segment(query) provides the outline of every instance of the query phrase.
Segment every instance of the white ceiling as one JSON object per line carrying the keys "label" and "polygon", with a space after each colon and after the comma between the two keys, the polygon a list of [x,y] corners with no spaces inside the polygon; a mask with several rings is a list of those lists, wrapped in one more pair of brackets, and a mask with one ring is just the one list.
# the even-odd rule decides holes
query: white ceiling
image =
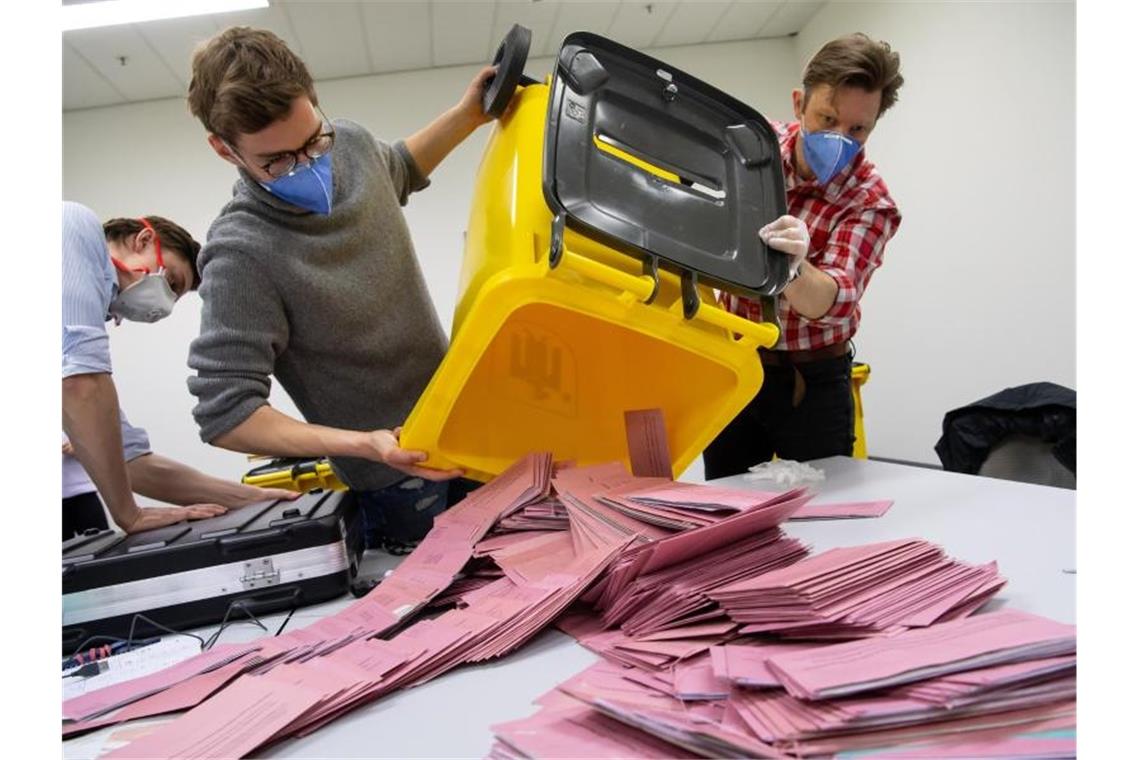
{"label": "white ceiling", "polygon": [[273,30],[303,58],[316,80],[491,61],[500,40],[514,22],[532,29],[531,57],[552,56],[563,38],[572,31],[589,30],[636,48],[643,48],[783,36],[798,32],[825,2],[737,0],[733,1],[583,0],[435,0],[431,2],[270,0],[270,8],[66,32],[63,36],[63,109],[71,110],[185,95],[188,83],[190,55],[196,44],[230,25],[249,25]]}

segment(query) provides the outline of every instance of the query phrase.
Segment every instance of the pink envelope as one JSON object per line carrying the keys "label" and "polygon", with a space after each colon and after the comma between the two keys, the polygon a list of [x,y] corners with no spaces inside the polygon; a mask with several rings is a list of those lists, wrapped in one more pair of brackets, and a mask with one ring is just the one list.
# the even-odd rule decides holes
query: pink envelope
{"label": "pink envelope", "polygon": [[866,518],[879,517],[886,513],[893,504],[893,500],[879,500],[875,501],[832,503],[823,504],[819,503],[807,504],[788,518],[791,520],[830,519]]}
{"label": "pink envelope", "polygon": [[260,648],[260,643],[236,645],[218,645],[196,656],[152,674],[116,684],[78,696],[63,703],[63,717],[70,720],[83,720],[159,692],[202,673],[210,671]]}
{"label": "pink envelope", "polygon": [[321,692],[294,684],[286,688],[269,676],[251,676],[247,675],[182,716],[151,733],[109,754],[108,758],[133,758],[152,760],[171,758],[236,758],[249,754],[322,698]]}

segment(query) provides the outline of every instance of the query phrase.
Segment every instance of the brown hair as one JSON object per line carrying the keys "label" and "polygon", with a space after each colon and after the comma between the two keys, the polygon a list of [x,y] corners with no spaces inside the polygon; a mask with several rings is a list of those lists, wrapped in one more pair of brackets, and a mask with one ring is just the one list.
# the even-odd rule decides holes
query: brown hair
{"label": "brown hair", "polygon": [[283,40],[271,32],[247,27],[230,27],[195,48],[192,59],[192,76],[188,91],[188,103],[191,113],[200,120],[208,131],[232,142],[241,134],[253,134],[288,115],[294,99],[306,94],[315,106],[317,98],[312,79],[303,61],[290,50]]}
{"label": "brown hair", "polygon": [[836,89],[842,86],[854,86],[870,92],[881,91],[881,100],[878,117],[887,111],[897,100],[898,92],[904,81],[900,73],[900,59],[898,53],[892,51],[888,43],[873,41],[863,33],[853,33],[828,42],[813,56],[804,71],[803,80],[806,98],[810,96],[810,89],[817,85],[829,85]]}
{"label": "brown hair", "polygon": [[[184,257],[189,263],[193,279],[190,290],[197,290],[201,282],[196,262],[201,246],[184,228],[163,217],[150,215],[145,217],[158,236],[164,255],[173,252]],[[140,219],[115,218],[104,222],[103,229],[106,240],[110,242],[123,243],[146,228]]]}

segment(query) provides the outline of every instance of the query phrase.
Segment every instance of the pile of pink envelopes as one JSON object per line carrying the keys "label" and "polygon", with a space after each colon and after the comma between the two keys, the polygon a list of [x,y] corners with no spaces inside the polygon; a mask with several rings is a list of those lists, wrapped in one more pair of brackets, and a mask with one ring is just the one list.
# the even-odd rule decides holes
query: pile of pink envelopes
{"label": "pile of pink envelopes", "polygon": [[841,643],[749,643],[713,645],[657,670],[610,660],[591,667],[537,700],[542,709],[533,716],[494,726],[493,758],[566,757],[573,748],[587,757],[688,757],[692,756],[823,757],[858,751],[860,757],[1046,758],[1075,756],[1075,628],[1020,611],[1004,610],[886,636]]}
{"label": "pile of pink envelopes", "polygon": [[890,633],[965,616],[982,606],[1005,584],[994,563],[974,567],[946,556],[941,548],[918,537],[826,551],[784,568],[724,585],[707,592],[735,621],[743,625],[742,633],[776,633],[786,637],[815,638],[847,638],[880,633]]}
{"label": "pile of pink envelopes", "polygon": [[[493,757],[659,757],[739,755],[777,757],[910,741],[937,720],[985,739],[1005,725],[1056,725],[1070,715],[1074,661],[1069,628],[1009,611],[971,617],[1004,583],[994,564],[968,566],[919,538],[810,554],[809,547],[782,532],[782,522],[812,514],[811,494],[803,489],[774,493],[677,483],[669,479],[659,420],[641,413],[631,416],[631,446],[639,446],[636,476],[617,463],[585,467],[553,461],[550,453],[532,453],[439,517],[426,539],[366,597],[309,626],[240,646],[220,645],[170,669],[84,695],[64,704],[64,736],[136,718],[181,711],[177,718],[109,754],[108,758],[241,757],[280,740],[311,733],[351,710],[459,667],[506,655],[554,623],[604,660],[544,698],[537,715],[497,727]],[[819,518],[881,514],[890,502],[823,505]],[[1000,642],[999,648],[971,647],[977,641]]]}

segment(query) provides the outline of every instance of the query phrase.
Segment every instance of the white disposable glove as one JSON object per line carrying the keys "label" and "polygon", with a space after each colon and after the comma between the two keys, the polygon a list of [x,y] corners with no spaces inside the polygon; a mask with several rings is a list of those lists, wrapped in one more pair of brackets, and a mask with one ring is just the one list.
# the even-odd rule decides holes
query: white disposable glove
{"label": "white disposable glove", "polygon": [[806,483],[821,482],[825,479],[825,472],[806,463],[790,460],[777,460],[763,462],[749,467],[749,472],[743,475],[745,481],[774,480],[778,488],[789,488]]}
{"label": "white disposable glove", "polygon": [[775,250],[785,253],[791,258],[789,268],[789,281],[795,277],[808,252],[810,237],[805,223],[800,219],[791,215],[785,215],[759,229],[759,236],[766,245]]}

